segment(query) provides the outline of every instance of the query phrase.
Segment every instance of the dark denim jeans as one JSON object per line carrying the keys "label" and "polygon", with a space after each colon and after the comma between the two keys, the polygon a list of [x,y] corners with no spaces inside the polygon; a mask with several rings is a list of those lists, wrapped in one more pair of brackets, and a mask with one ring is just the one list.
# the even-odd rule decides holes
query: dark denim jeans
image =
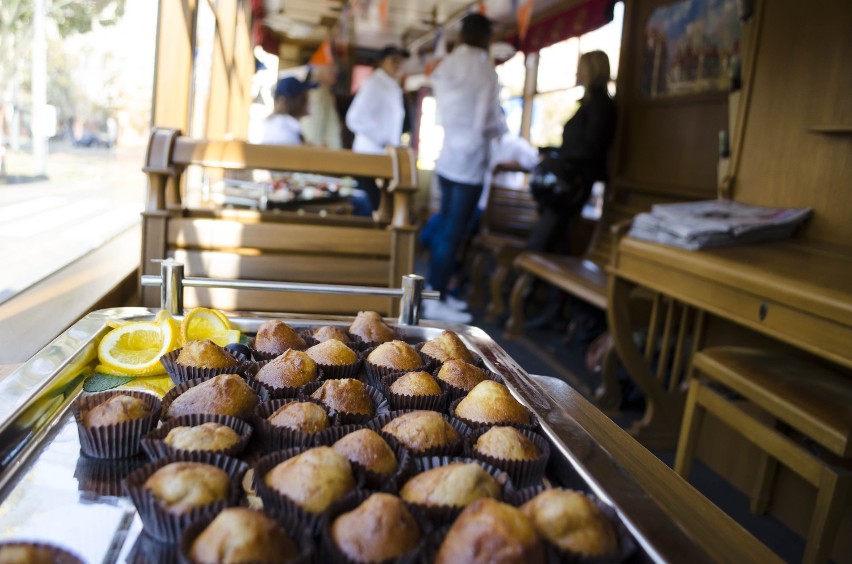
{"label": "dark denim jeans", "polygon": [[456,256],[467,232],[470,224],[474,220],[478,202],[483,188],[482,184],[474,185],[451,181],[438,175],[438,179],[441,190],[441,201],[440,216],[431,243],[428,282],[434,290],[439,290],[444,296],[456,266]]}

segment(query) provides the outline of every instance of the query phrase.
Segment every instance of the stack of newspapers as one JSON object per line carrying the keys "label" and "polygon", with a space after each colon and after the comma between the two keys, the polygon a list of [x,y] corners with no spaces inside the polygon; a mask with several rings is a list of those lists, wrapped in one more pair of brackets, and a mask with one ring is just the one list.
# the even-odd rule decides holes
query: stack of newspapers
{"label": "stack of newspapers", "polygon": [[728,200],[711,200],[686,203],[654,205],[649,213],[640,213],[633,220],[629,236],[639,239],[695,250],[706,248],[789,238],[797,226],[810,217],[812,210],[808,208],[771,208],[744,204]]}

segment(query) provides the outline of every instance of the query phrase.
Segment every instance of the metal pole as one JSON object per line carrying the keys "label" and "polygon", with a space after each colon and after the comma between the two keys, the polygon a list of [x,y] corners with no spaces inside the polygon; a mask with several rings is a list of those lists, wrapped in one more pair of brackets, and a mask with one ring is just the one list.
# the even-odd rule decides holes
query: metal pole
{"label": "metal pole", "polygon": [[172,259],[161,260],[161,274],[162,278],[161,293],[161,308],[167,311],[173,315],[183,315],[183,283],[184,265]]}
{"label": "metal pole", "polygon": [[424,278],[418,275],[409,274],[402,277],[402,296],[400,306],[399,324],[404,325],[418,325],[421,313],[420,308],[423,296]]}

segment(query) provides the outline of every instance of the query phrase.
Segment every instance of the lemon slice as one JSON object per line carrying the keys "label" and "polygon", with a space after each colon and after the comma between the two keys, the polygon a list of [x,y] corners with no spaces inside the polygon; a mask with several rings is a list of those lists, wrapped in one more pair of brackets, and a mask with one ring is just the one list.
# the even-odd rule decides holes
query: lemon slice
{"label": "lemon slice", "polygon": [[226,316],[221,311],[205,308],[197,308],[192,310],[185,315],[180,327],[180,336],[183,343],[195,340],[211,339],[215,336],[223,334],[231,330],[230,324]]}
{"label": "lemon slice", "polygon": [[232,329],[207,337],[216,344],[222,347],[234,343],[239,343],[241,334],[239,330]]}
{"label": "lemon slice", "polygon": [[178,334],[175,330],[176,324],[173,319],[167,318],[159,323],[149,322],[137,322],[126,324],[112,330],[104,336],[98,347],[99,360],[106,370],[117,371],[124,375],[143,376],[163,373],[160,357],[178,346]]}

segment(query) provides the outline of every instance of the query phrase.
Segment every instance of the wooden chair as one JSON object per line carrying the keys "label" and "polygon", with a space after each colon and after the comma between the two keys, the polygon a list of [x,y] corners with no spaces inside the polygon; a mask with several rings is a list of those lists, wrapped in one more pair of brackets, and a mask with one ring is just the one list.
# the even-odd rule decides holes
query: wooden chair
{"label": "wooden chair", "polygon": [[[692,360],[695,376],[690,383],[676,456],[675,471],[688,480],[704,413],[711,413],[766,453],[758,470],[751,501],[752,511],[761,515],[767,508],[777,464],[781,463],[818,489],[806,543],[804,562],[824,562],[828,560],[844,509],[849,502],[852,473],[835,465],[828,459],[833,455],[848,467],[852,453],[852,378],[829,369],[808,359],[761,350],[737,347],[714,347],[697,352]],[[720,385],[778,420],[774,428],[717,389]],[[828,452],[822,458],[781,430],[786,427],[800,433]]]}

